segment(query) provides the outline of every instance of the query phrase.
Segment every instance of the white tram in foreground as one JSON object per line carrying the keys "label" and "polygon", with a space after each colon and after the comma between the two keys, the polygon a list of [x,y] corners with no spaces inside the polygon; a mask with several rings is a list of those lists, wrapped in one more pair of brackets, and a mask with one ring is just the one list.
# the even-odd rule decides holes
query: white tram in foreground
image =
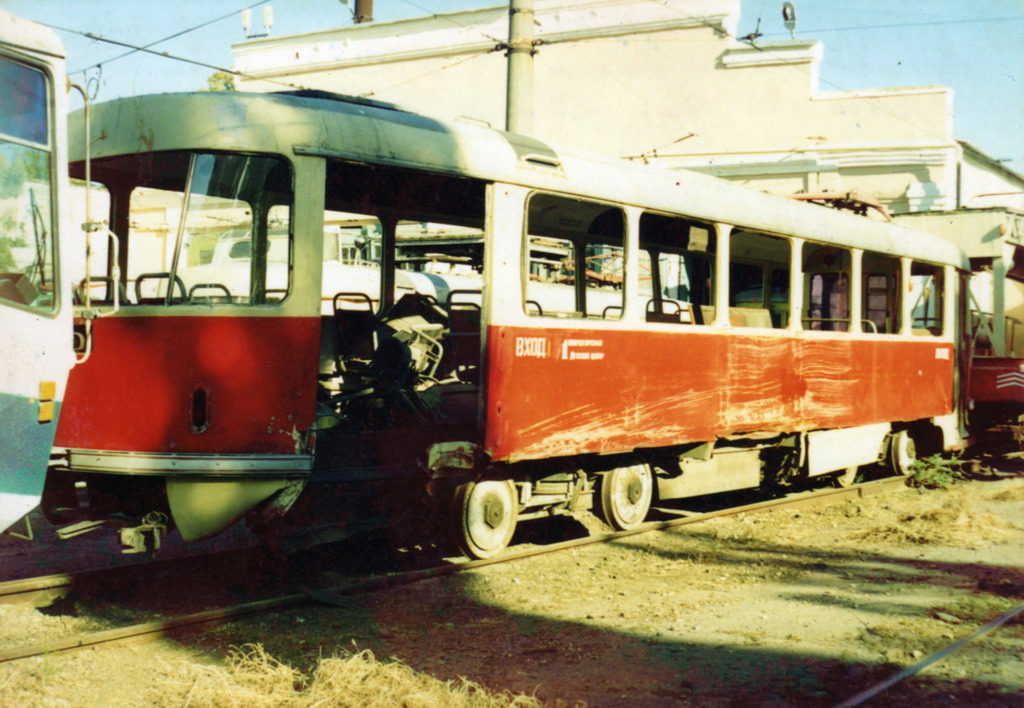
{"label": "white tram in foreground", "polygon": [[68,375],[73,362],[71,293],[62,259],[68,252],[63,241],[69,237],[69,230],[61,227],[67,180],[65,63],[63,47],[52,31],[0,10],[0,533],[12,527],[39,503]]}
{"label": "white tram in foreground", "polygon": [[[883,462],[904,473],[918,450],[955,448],[963,443],[958,365],[965,355],[959,317],[966,260],[956,247],[920,232],[738,188],[698,174],[662,171],[556,150],[535,140],[474,125],[443,123],[384,105],[320,93],[269,94],[201,93],[123,98],[94,108],[92,180],[109,201],[109,226],[122,240],[116,258],[98,253],[78,290],[120,309],[93,323],[93,356],[73,372],[56,441],[64,456],[49,474],[43,510],[57,524],[91,521],[120,526],[126,543],[139,549],[175,527],[187,541],[207,537],[242,519],[264,533],[302,544],[334,539],[360,529],[419,520],[443,523],[468,555],[491,556],[509,544],[518,521],[593,508],[618,529],[643,523],[653,500],[822,480],[850,481],[859,467]],[[73,155],[72,173],[84,178],[80,155]]]}

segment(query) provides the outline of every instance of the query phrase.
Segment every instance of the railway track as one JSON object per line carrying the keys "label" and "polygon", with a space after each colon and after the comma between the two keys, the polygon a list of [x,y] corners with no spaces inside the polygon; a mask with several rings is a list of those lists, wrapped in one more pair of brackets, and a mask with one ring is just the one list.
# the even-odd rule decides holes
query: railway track
{"label": "railway track", "polygon": [[[183,629],[224,622],[246,616],[314,602],[345,606],[350,605],[354,596],[492,565],[510,562],[594,544],[605,543],[640,534],[684,526],[718,518],[758,513],[781,509],[796,509],[835,503],[882,493],[905,484],[904,478],[897,477],[873,481],[850,487],[817,490],[720,510],[699,513],[660,508],[660,513],[678,517],[647,523],[630,530],[588,536],[552,544],[512,549],[494,558],[449,563],[434,567],[365,579],[329,588],[309,588],[276,597],[217,608],[167,619],[96,632],[76,635],[46,642],[0,650],[0,663],[116,642],[165,636]],[[0,583],[0,603],[20,603],[41,606],[64,595],[76,586],[93,581],[111,571],[95,570],[84,573],[54,575]]]}

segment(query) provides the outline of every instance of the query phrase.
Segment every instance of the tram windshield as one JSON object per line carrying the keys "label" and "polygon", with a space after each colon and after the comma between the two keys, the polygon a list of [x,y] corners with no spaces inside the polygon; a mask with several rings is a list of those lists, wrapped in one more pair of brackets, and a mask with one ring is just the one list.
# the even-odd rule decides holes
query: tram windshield
{"label": "tram windshield", "polygon": [[6,59],[0,60],[0,132],[0,302],[16,304],[38,310],[52,310],[55,305],[54,287],[55,267],[51,202],[52,189],[51,150],[49,135],[47,78],[42,72]]}
{"label": "tram windshield", "polygon": [[[291,213],[293,201],[291,172],[286,160],[269,156],[190,152],[170,152],[134,155],[95,161],[92,175],[113,194],[128,194],[127,240],[121,264],[127,276],[124,304],[153,305],[205,304],[262,305],[281,301],[289,292],[291,280]],[[117,214],[111,223],[120,223]]]}

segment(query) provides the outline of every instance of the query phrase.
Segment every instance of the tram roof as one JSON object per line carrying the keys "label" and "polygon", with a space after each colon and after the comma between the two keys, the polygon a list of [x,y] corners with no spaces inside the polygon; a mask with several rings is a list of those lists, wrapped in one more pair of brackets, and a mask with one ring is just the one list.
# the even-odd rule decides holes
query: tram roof
{"label": "tram roof", "polygon": [[[556,148],[529,137],[506,132],[475,123],[447,122],[405,111],[385,103],[316,92],[257,94],[230,92],[140,95],[99,104],[92,109],[93,157],[98,158],[146,151],[191,150],[221,150],[319,156],[419,169],[558,192],[711,221],[725,222],[741,228],[793,236],[968,268],[967,258],[956,246],[936,236],[906,227],[747,189],[716,178],[685,170],[671,171],[609,157]],[[71,161],[83,160],[82,141],[70,139]],[[81,134],[82,110],[73,114],[69,135]]]}
{"label": "tram roof", "polygon": [[65,58],[65,51],[56,33],[46,27],[0,9],[0,46],[7,48],[25,49],[59,58]]}

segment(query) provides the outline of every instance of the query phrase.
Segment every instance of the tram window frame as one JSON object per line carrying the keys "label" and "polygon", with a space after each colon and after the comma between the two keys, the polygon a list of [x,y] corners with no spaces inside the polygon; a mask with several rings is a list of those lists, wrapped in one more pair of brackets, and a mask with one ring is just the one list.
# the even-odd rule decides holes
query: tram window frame
{"label": "tram window frame", "polygon": [[[486,206],[486,182],[475,178],[459,177],[443,173],[386,165],[361,163],[329,157],[326,163],[324,203],[326,216],[332,213],[356,214],[377,220],[380,225],[379,253],[380,277],[380,292],[368,295],[376,315],[385,314],[408,289],[400,286],[398,273],[401,245],[396,233],[402,223],[430,223],[477,230],[484,234]],[[481,236],[479,252],[482,265],[483,240]]]}
{"label": "tram window frame", "polygon": [[[0,81],[12,94],[24,97],[24,101],[8,101],[0,109],[0,155],[6,162],[5,177],[20,180],[15,191],[12,179],[7,179],[0,192],[14,191],[18,193],[13,200],[1,199],[0,216],[10,225],[0,237],[0,304],[30,311],[52,317],[56,314],[59,303],[59,255],[55,242],[57,235],[56,221],[57,175],[54,150],[53,76],[45,67],[25,63],[4,55],[0,60]],[[24,191],[28,196],[29,207],[23,208],[26,200],[18,198]],[[11,237],[16,229],[21,232],[21,236]]]}
{"label": "tram window frame", "polygon": [[898,257],[866,251],[862,255],[861,269],[862,331],[867,334],[900,334],[902,326],[903,318],[901,297],[902,265]]}
{"label": "tram window frame", "polygon": [[[545,192],[534,192],[527,198],[522,261],[523,312],[530,316],[585,319],[618,320],[622,318],[626,300],[626,212],[620,205]],[[553,290],[562,286],[570,286],[571,290]],[[544,252],[557,258],[543,258]],[[567,252],[566,256],[558,258],[559,252]],[[584,272],[585,278],[576,277],[579,272]]]}
{"label": "tram window frame", "polygon": [[908,294],[910,300],[911,334],[918,336],[942,337],[945,331],[945,300],[947,296],[945,281],[945,270],[942,266],[914,260],[911,264]]}
{"label": "tram window frame", "polygon": [[645,290],[641,284],[639,295],[644,301],[646,321],[710,325],[714,320],[716,234],[712,224],[674,215],[643,211],[639,221],[641,279],[646,265],[651,285]]}
{"label": "tram window frame", "polygon": [[[803,246],[801,257],[801,270],[804,280],[804,303],[802,323],[804,330],[837,333],[847,333],[851,330],[852,312],[852,249],[831,244],[807,241]],[[813,315],[817,311],[819,316]]]}
{"label": "tram window frame", "polygon": [[[790,271],[792,256],[792,242],[787,238],[763,233],[736,229],[730,234],[730,253],[729,304],[731,325],[738,327],[754,327],[784,329],[788,327],[791,315]],[[761,292],[750,295],[750,303],[761,307],[751,307],[741,303],[739,296],[757,289]],[[777,299],[775,291],[781,291],[782,297]]]}
{"label": "tram window frame", "polygon": [[448,309],[452,307],[470,307],[479,310],[482,304],[484,232],[481,228],[443,222],[438,220],[400,219],[396,225],[396,254],[395,301],[404,293],[432,289],[437,302]]}
{"label": "tram window frame", "polygon": [[[84,304],[86,300],[86,290],[89,290],[88,299],[90,305],[100,307],[114,305],[114,287],[110,257],[111,240],[108,234],[101,230],[87,234],[86,238],[90,255],[88,264],[89,272],[86,279],[86,262],[82,262],[70,273],[75,304]],[[68,194],[69,213],[85,215],[85,200],[89,200],[91,213],[102,217],[93,219],[109,229],[108,221],[111,205],[111,195],[105,184],[94,181],[89,185],[83,179],[71,178]],[[127,300],[125,287],[121,282],[118,303],[123,303]]]}
{"label": "tram window frame", "polygon": [[[329,315],[334,313],[335,308],[342,310],[365,310],[368,305],[370,313],[377,315],[383,306],[381,274],[383,266],[383,225],[377,216],[369,214],[324,210],[324,235],[321,288],[322,314]],[[366,292],[358,288],[369,288],[374,292]],[[353,277],[362,272],[363,278]],[[352,272],[352,267],[362,269]]]}
{"label": "tram window frame", "polygon": [[[294,284],[294,233],[291,217],[295,207],[294,170],[289,160],[277,154],[184,149],[149,153],[138,153],[98,159],[92,162],[92,178],[106,187],[111,195],[113,230],[125,229],[120,246],[120,269],[127,296],[121,299],[122,306],[183,306],[187,305],[261,307],[276,306],[287,298]],[[196,273],[195,268],[213,265],[218,244],[223,236],[222,255],[231,253],[232,229],[221,221],[214,226],[190,230],[190,219],[201,209],[193,209],[195,199],[201,204],[206,199],[232,202],[237,213],[248,211],[245,230],[255,247],[256,258],[250,258],[244,267],[222,262],[220,273],[214,268]],[[137,218],[142,190],[165,193],[168,203],[162,215],[179,219],[176,223],[149,223]],[[144,235],[162,233],[159,253],[151,249],[147,257],[159,260],[160,270],[152,271],[139,260]],[[235,271],[245,280],[245,292],[233,290],[222,280]],[[69,166],[72,177],[83,177],[83,162]],[[188,272],[196,281],[185,284],[182,274]],[[144,294],[146,279],[155,293]],[[274,237],[284,237],[286,244],[275,244]]]}

